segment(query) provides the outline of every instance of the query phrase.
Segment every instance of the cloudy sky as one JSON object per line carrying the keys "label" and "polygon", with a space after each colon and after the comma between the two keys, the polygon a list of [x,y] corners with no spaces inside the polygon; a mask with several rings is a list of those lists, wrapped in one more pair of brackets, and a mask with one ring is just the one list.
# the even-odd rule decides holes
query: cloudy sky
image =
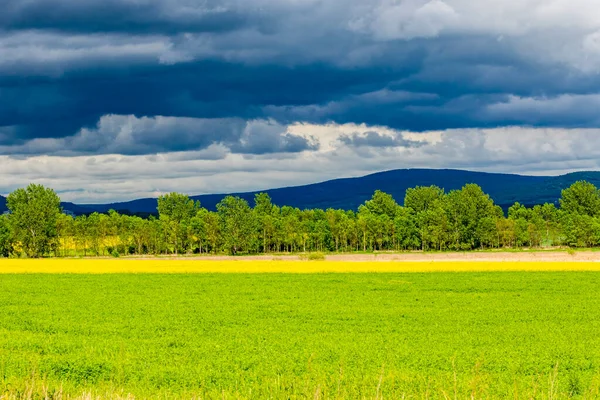
{"label": "cloudy sky", "polygon": [[600,168],[600,4],[595,0],[4,0],[0,17],[0,194],[35,181],[55,188],[63,199],[80,202],[100,202],[154,196],[171,190],[193,194],[240,191],[294,185],[397,168],[449,168],[534,174],[556,174],[576,170]]}

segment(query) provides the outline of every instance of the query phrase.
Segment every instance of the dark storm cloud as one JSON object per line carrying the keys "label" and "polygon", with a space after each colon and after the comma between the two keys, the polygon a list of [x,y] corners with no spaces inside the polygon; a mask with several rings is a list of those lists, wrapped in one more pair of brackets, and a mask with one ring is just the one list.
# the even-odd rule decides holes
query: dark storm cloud
{"label": "dark storm cloud", "polygon": [[0,26],[9,30],[32,29],[47,29],[70,32],[80,32],[169,33],[173,34],[183,31],[206,32],[222,32],[237,29],[248,25],[253,22],[257,24],[261,23],[259,15],[251,16],[221,7],[217,1],[207,1],[199,2],[156,0],[150,1],[112,0],[34,0],[30,1],[16,0],[5,0],[0,18]]}
{"label": "dark storm cloud", "polygon": [[[8,145],[0,143],[0,155],[9,155],[13,156],[42,154],[64,156],[104,154],[141,155],[165,152],[206,151],[197,157],[203,159],[221,159],[229,152],[252,155],[275,153],[297,153],[307,150],[316,150],[320,147],[317,139],[311,137],[296,135],[287,131],[286,127],[273,122],[263,121],[247,121],[237,118],[220,118],[202,119],[182,117],[146,117],[138,118],[132,115],[108,115],[102,117],[94,127],[82,129],[75,135],[58,138],[38,138],[18,144],[12,143]],[[0,140],[7,135],[11,136],[11,129],[0,130]]]}
{"label": "dark storm cloud", "polygon": [[[528,1],[491,1],[486,7],[461,0],[412,0],[403,2],[354,0],[305,1],[161,0],[6,0],[0,15],[0,147],[19,146],[32,152],[54,151],[47,144],[26,145],[36,139],[61,139],[73,153],[114,152],[137,154],[205,148],[216,143],[225,143],[232,152],[260,154],[318,149],[318,141],[291,135],[281,125],[299,122],[318,123],[361,123],[415,131],[517,125],[560,127],[597,127],[596,105],[600,82],[594,69],[600,53],[594,22],[578,10],[592,2],[577,0],[579,8],[558,2],[570,15],[523,20]],[[111,135],[97,126],[104,116],[161,117],[181,118],[178,126],[161,127],[138,125],[141,140],[118,146]],[[250,134],[247,128],[220,129],[215,126],[221,121],[274,121],[277,133],[267,126]],[[381,146],[388,138],[371,135],[341,138],[354,146]],[[185,128],[190,120],[215,120],[208,134]],[[93,137],[85,136],[89,132],[101,132]],[[529,2],[532,12],[539,6]],[[581,32],[570,28],[581,25]]]}
{"label": "dark storm cloud", "polygon": [[[61,137],[75,134],[80,126],[93,126],[103,114],[162,115],[180,117],[207,118],[220,118],[237,117],[246,119],[267,118],[271,115],[265,107],[295,107],[323,103],[333,99],[343,99],[355,91],[372,90],[385,85],[391,74],[374,70],[342,71],[326,66],[310,66],[293,69],[278,66],[254,67],[218,62],[200,62],[138,69],[129,73],[99,71],[93,74],[71,73],[58,80],[41,79],[38,83],[8,86],[0,89],[0,100],[7,99],[0,111],[0,126],[18,126],[19,136],[15,140],[38,137]],[[296,117],[283,112],[280,120],[291,123]],[[323,121],[327,116],[317,118]]]}

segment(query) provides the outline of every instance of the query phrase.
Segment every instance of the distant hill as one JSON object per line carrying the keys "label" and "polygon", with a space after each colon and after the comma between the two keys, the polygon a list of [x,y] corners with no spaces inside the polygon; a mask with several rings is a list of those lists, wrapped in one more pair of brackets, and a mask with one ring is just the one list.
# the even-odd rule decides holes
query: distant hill
{"label": "distant hill", "polygon": [[[554,177],[488,173],[446,169],[442,170],[424,169],[405,169],[381,172],[361,177],[338,179],[314,184],[265,190],[271,197],[274,204],[291,206],[301,208],[329,208],[356,209],[378,189],[391,194],[401,204],[407,189],[417,186],[437,185],[448,191],[460,188],[468,183],[476,183],[493,198],[496,203],[506,209],[517,201],[528,206],[546,202],[557,203],[562,189],[567,187],[578,180],[587,180],[600,187],[600,172],[580,172]],[[145,198],[132,201],[108,204],[83,204],[78,206],[77,214],[82,210],[105,212],[112,209],[134,213],[156,213],[156,199]],[[217,203],[228,194],[211,194],[209,195],[190,196],[195,200],[199,200],[203,206],[214,211]],[[242,197],[252,204],[256,192],[234,193],[230,194]]]}
{"label": "distant hill", "polygon": [[[528,206],[548,202],[557,204],[562,190],[578,180],[586,180],[600,187],[600,172],[579,172],[553,177],[487,173],[446,169],[442,170],[424,169],[404,169],[381,172],[361,177],[338,179],[309,185],[272,189],[263,191],[270,195],[274,204],[291,206],[301,208],[338,208],[355,210],[378,189],[391,194],[399,203],[403,202],[406,189],[417,186],[437,185],[448,191],[460,188],[468,183],[476,183],[494,199],[495,203],[506,209],[517,201]],[[77,214],[106,211],[113,209],[120,212],[145,216],[156,212],[156,198],[145,198],[124,202],[105,204],[83,204],[63,203],[63,208]],[[217,203],[228,194],[211,194],[191,197],[195,200],[199,200],[203,206],[214,211]],[[256,192],[231,193],[244,198],[252,205]],[[4,205],[4,198],[0,197],[0,210]]]}

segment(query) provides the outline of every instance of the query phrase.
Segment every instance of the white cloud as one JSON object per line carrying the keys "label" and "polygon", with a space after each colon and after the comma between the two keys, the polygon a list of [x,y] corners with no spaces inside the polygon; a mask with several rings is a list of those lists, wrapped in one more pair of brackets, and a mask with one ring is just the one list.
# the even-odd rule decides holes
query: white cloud
{"label": "white cloud", "polygon": [[[513,127],[502,128],[435,131],[422,133],[398,131],[383,127],[351,124],[339,125],[333,124],[325,125],[295,124],[286,128],[289,133],[299,135],[312,135],[322,143],[321,148],[285,156],[269,154],[253,157],[232,153],[218,146],[203,151],[222,151],[221,157],[208,157],[200,152],[175,152],[150,155],[103,155],[68,157],[52,156],[36,156],[20,158],[0,157],[0,176],[4,176],[0,192],[5,193],[31,182],[41,183],[59,190],[64,200],[80,202],[103,202],[153,196],[164,192],[179,191],[191,194],[234,192],[304,184],[342,177],[362,175],[373,172],[398,168],[457,168],[486,171],[531,174],[556,174],[579,170],[600,169],[600,129],[544,129]],[[355,146],[346,144],[340,137],[353,134],[365,136],[374,131],[383,136],[421,142],[419,146],[390,141],[395,146]]]}
{"label": "white cloud", "polygon": [[405,2],[385,1],[373,10],[371,21],[359,20],[351,22],[349,26],[372,32],[375,38],[382,40],[401,39],[426,38],[438,36],[445,29],[456,23],[459,16],[449,4],[441,0],[421,1],[410,0]]}

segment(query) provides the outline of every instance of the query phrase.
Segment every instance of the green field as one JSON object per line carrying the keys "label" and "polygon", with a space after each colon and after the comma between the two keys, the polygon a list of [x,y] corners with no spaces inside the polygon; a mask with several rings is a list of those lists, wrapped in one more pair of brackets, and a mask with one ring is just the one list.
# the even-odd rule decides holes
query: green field
{"label": "green field", "polygon": [[81,275],[0,275],[0,397],[64,397],[91,394],[103,397],[134,396],[138,398],[412,398],[598,398],[600,383],[600,273],[542,273],[480,273],[378,274],[299,274]]}

